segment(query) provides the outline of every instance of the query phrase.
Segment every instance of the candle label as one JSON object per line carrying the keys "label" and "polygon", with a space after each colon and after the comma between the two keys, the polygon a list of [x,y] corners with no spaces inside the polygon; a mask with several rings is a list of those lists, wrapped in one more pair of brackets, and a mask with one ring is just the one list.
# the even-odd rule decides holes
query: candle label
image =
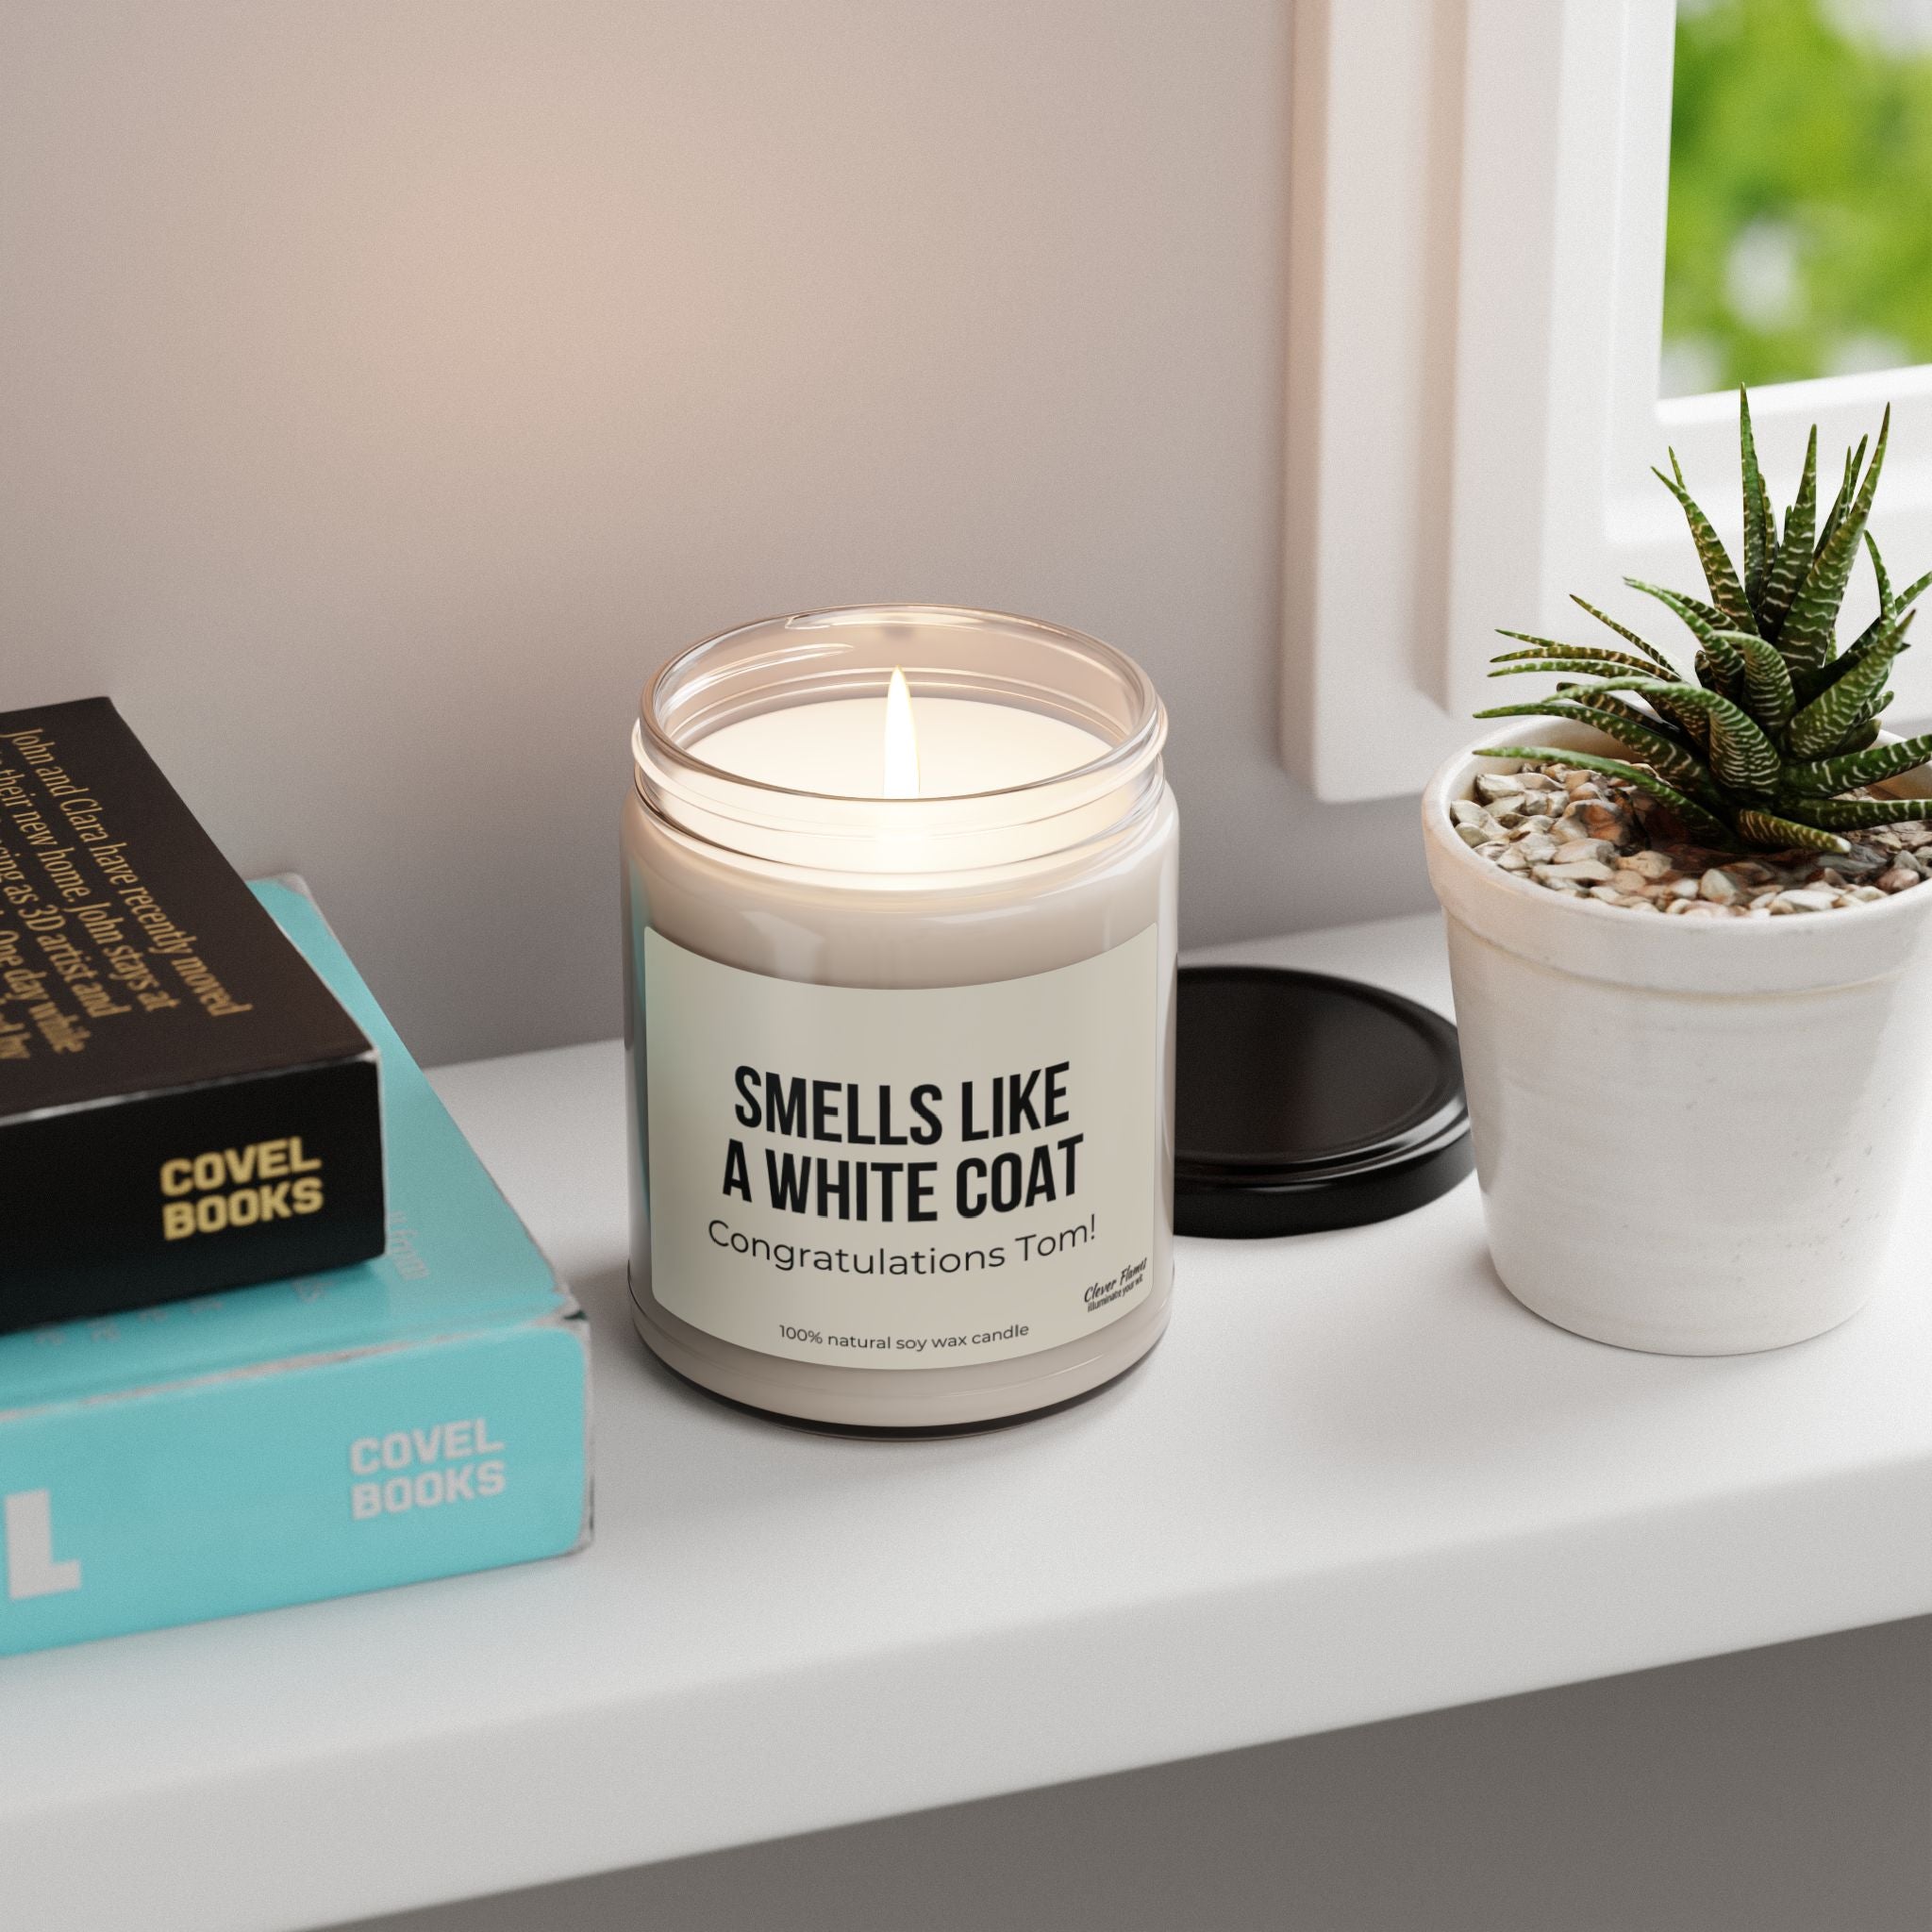
{"label": "candle label", "polygon": [[1076,1341],[1121,1318],[1148,1297],[1155,1218],[1163,1197],[1163,1091],[1156,935],[1152,926],[1108,952],[1050,973],[1008,981],[942,989],[849,989],[773,978],[709,961],[647,930],[643,937],[645,1108],[652,1289],[661,1306],[701,1331],[770,1356],[874,1369],[924,1368],[1017,1357]]}

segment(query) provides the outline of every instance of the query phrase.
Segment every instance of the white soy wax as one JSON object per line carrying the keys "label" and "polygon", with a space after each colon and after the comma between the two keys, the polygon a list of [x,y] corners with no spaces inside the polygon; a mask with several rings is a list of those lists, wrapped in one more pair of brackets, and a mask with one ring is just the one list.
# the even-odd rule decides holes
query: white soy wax
{"label": "white soy wax", "polygon": [[[1000,791],[1058,776],[1101,758],[1109,748],[1105,739],[1062,719],[974,701],[939,698],[921,700],[912,713],[918,784],[915,796],[942,797]],[[692,749],[706,762],[734,775],[803,792],[851,791],[886,800],[886,699],[839,699],[745,719],[705,736]]]}
{"label": "white soy wax", "polygon": [[673,1370],[726,1399],[799,1420],[856,1429],[944,1429],[983,1424],[1057,1406],[1109,1382],[1145,1354],[1165,1327],[1170,1295],[1175,809],[1159,767],[1165,715],[1145,675],[1115,651],[1077,634],[992,613],[893,608],[827,612],[749,626],[686,652],[653,681],[633,740],[637,781],[624,813],[627,1037],[633,1146],[632,1296],[640,1334]]}

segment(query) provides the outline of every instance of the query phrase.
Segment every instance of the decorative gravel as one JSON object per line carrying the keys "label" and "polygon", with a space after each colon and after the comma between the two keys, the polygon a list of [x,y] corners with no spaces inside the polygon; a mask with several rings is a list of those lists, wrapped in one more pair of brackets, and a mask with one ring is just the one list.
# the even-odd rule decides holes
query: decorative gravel
{"label": "decorative gravel", "polygon": [[1932,877],[1932,824],[1909,822],[1860,833],[1845,856],[1801,851],[1740,854],[1712,851],[1686,839],[1666,808],[1624,780],[1552,762],[1507,774],[1481,774],[1474,796],[1451,807],[1458,836],[1479,855],[1507,872],[1556,892],[1588,897],[1637,912],[1707,918],[1771,917],[1819,913],[1885,899]]}

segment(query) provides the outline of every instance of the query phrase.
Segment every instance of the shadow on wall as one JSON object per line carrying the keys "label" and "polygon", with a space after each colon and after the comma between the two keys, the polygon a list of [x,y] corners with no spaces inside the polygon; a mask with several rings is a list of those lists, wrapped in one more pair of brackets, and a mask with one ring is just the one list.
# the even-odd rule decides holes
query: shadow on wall
{"label": "shadow on wall", "polygon": [[1921,1932],[1932,1916],[1932,1620],[1920,1619],[549,1888],[363,1924],[363,1932],[605,1932],[648,1924],[691,1932]]}

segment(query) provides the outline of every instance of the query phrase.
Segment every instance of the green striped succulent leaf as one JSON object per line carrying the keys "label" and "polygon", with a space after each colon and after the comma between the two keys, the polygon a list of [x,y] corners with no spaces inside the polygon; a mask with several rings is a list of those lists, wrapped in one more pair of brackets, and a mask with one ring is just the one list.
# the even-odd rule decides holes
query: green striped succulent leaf
{"label": "green striped succulent leaf", "polygon": [[1705,512],[1685,488],[1681,469],[1674,450],[1670,452],[1673,475],[1668,476],[1660,470],[1653,471],[1677,499],[1686,515],[1699,559],[1704,569],[1713,606],[1723,614],[1724,628],[1756,632],[1757,625],[1755,614],[1728,554]]}
{"label": "green striped succulent leaf", "polygon": [[1899,614],[1913,604],[1916,600],[1932,583],[1932,571],[1927,571],[1910,585],[1889,600],[1887,614]]}
{"label": "green striped succulent leaf", "polygon": [[[1595,657],[1579,657],[1557,658],[1512,653],[1493,658],[1488,676],[1494,678],[1538,673],[1596,676],[1621,674],[1624,666]],[[1645,675],[1655,676],[1648,665],[1641,667]]]}
{"label": "green striped succulent leaf", "polygon": [[[1706,689],[1728,697],[1756,715],[1756,707],[1748,697],[1748,661],[1745,674],[1733,677],[1724,673],[1712,660],[1708,653],[1700,648],[1696,655],[1695,663],[1698,683]],[[1723,637],[1735,640],[1745,635],[1740,633],[1718,633]],[[1769,727],[1770,721],[1759,721]]]}
{"label": "green striped succulent leaf", "polygon": [[1808,702],[1856,669],[1878,644],[1889,620],[1883,614],[1873,621],[1849,648],[1814,672],[1795,675],[1793,684],[1801,705]]}
{"label": "green striped succulent leaf", "polygon": [[1837,757],[1785,767],[1780,782],[1780,797],[1827,797],[1884,781],[1932,760],[1932,734],[1925,734]]}
{"label": "green striped succulent leaf", "polygon": [[1874,619],[1852,648],[1808,677],[1794,679],[1802,703],[1807,703],[1877,660],[1889,664],[1907,645],[1903,641],[1915,614],[1909,610],[1882,615]]}
{"label": "green striped succulent leaf", "polygon": [[1532,648],[1497,654],[1490,660],[1495,665],[1533,659],[1555,658],[1572,663],[1589,660],[1618,668],[1637,669],[1652,675],[1657,668],[1649,659],[1633,654],[1595,645],[1572,646],[1558,641],[1514,630],[1499,630],[1497,635],[1521,641]]}
{"label": "green striped succulent leaf", "polygon": [[1647,768],[1622,760],[1558,747],[1533,746],[1496,746],[1478,755],[1485,757],[1512,758],[1542,763],[1554,762],[1620,777],[1670,808],[1691,836],[1721,847],[1732,841],[1732,831],[1724,822]]}
{"label": "green striped succulent leaf", "polygon": [[1889,406],[1863,481],[1851,504],[1833,523],[1794,597],[1776,641],[1793,671],[1817,668],[1831,659],[1837,617],[1883,467],[1889,434]]}
{"label": "green striped succulent leaf", "polygon": [[1674,705],[1669,698],[1654,693],[1647,700],[1660,718],[1680,731],[1694,750],[1702,757],[1708,758],[1709,736],[1709,720],[1703,712],[1693,708]]}
{"label": "green striped succulent leaf", "polygon": [[[1877,593],[1877,613],[1850,647],[1817,671],[1795,679],[1801,702],[1805,702],[1844,675],[1857,657],[1874,643],[1890,619],[1912,600],[1908,597],[1895,601],[1884,562],[1868,527],[1863,538],[1873,563]],[[1920,584],[1932,580],[1932,572]]]}
{"label": "green striped succulent leaf", "polygon": [[1863,535],[1863,541],[1872,562],[1876,587],[1880,619],[1888,612],[1892,594],[1889,575],[1876,541],[1868,528]]}
{"label": "green striped succulent leaf", "polygon": [[1895,607],[1877,615],[1849,649],[1814,673],[1793,678],[1802,706],[1869,664],[1875,656],[1888,662],[1906,647],[1900,642],[1916,613],[1907,608]]}
{"label": "green striped succulent leaf", "polygon": [[1836,798],[1784,802],[1784,811],[1801,816],[1803,822],[1836,830],[1866,829],[1902,822],[1932,818],[1932,799],[1887,798],[1860,799]]}
{"label": "green striped succulent leaf", "polygon": [[1776,733],[1784,730],[1796,708],[1796,697],[1788,667],[1775,645],[1758,637],[1736,633],[1731,640],[1745,662],[1745,704],[1749,711],[1767,731]]}
{"label": "green striped succulent leaf", "polygon": [[1817,435],[1815,425],[1810,433],[1798,493],[1786,515],[1783,539],[1768,574],[1761,611],[1761,623],[1774,639],[1777,638],[1792,599],[1812,561],[1816,499]]}
{"label": "green striped succulent leaf", "polygon": [[1848,841],[1830,831],[1762,810],[1748,808],[1737,813],[1737,830],[1746,841],[1761,849],[1774,850],[1794,847],[1842,854],[1850,850]]}
{"label": "green striped succulent leaf", "polygon": [[[1674,591],[1635,578],[1624,579],[1629,586],[1659,600],[1690,628],[1717,680],[1712,686],[1727,696],[1736,696],[1745,678],[1745,661],[1732,639],[1737,635],[1717,613],[1707,614],[1707,608]],[[1700,666],[1700,676],[1707,675]]]}
{"label": "green striped succulent leaf", "polygon": [[1771,558],[1775,547],[1775,527],[1755,444],[1746,389],[1741,384],[1739,391],[1744,570],[1743,582],[1744,593],[1755,613],[1760,606]]}
{"label": "green striped succulent leaf", "polygon": [[1770,738],[1748,713],[1722,694],[1689,685],[1669,685],[1657,680],[1622,678],[1605,681],[1598,689],[1633,691],[1647,697],[1657,690],[1674,703],[1702,710],[1710,722],[1709,755],[1712,774],[1725,791],[1738,795],[1742,802],[1769,796],[1774,791],[1781,764],[1780,755]]}
{"label": "green striped succulent leaf", "polygon": [[1673,726],[1622,695],[1607,691],[1596,686],[1560,682],[1557,687],[1558,694],[1566,701],[1577,704],[1595,713],[1626,720],[1687,752],[1690,749]]}
{"label": "green striped succulent leaf", "polygon": [[1855,450],[1847,450],[1842,479],[1817,540],[1817,550],[1822,551],[1831,539],[1841,522],[1852,496],[1857,474],[1862,466],[1869,439],[1862,436]]}
{"label": "green striped succulent leaf", "polygon": [[1559,698],[1488,708],[1474,714],[1483,719],[1515,716],[1553,716],[1591,724],[1615,738],[1674,785],[1719,808],[1724,797],[1702,760],[1627,706],[1620,706],[1612,694],[1575,691]]}
{"label": "green striped succulent leaf", "polygon": [[1903,622],[1890,620],[1871,645],[1864,648],[1840,677],[1790,717],[1787,738],[1790,751],[1797,758],[1813,759],[1828,755],[1848,731],[1871,718],[1873,700],[1881,698],[1893,660],[1906,647],[1909,616]]}
{"label": "green striped succulent leaf", "polygon": [[1881,725],[1875,713],[1882,711],[1891,700],[1892,693],[1886,691],[1871,708],[1873,713],[1848,731],[1842,739],[1829,748],[1826,756],[1833,757],[1848,756],[1874,745],[1881,733]]}
{"label": "green striped succulent leaf", "polygon": [[1724,629],[1727,627],[1729,621],[1724,612],[1713,606],[1688,593],[1678,592],[1680,600],[1686,609],[1693,612],[1713,629]]}
{"label": "green striped succulent leaf", "polygon": [[[1638,634],[1581,596],[1573,593],[1572,600],[1587,612],[1635,646],[1653,661],[1661,675],[1672,682],[1683,681],[1681,673],[1667,656]],[[1708,734],[1707,721],[1697,711],[1673,708],[1668,700],[1653,697],[1650,702],[1661,717],[1680,730],[1695,745],[1701,748],[1707,744]]]}
{"label": "green striped succulent leaf", "polygon": [[1572,601],[1588,613],[1637,648],[1664,675],[1674,680],[1682,675],[1667,656],[1634,631],[1579,595],[1572,592]]}

